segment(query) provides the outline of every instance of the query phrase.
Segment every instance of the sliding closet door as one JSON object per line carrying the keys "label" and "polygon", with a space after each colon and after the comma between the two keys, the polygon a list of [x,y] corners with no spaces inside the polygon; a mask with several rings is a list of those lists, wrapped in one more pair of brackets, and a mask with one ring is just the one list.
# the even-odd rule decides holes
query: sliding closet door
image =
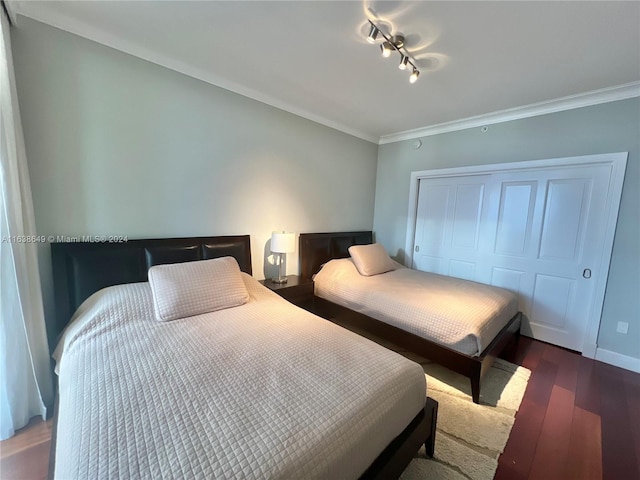
{"label": "sliding closet door", "polygon": [[490,283],[517,291],[520,295],[520,305],[528,320],[525,324],[525,333],[535,338],[582,352],[588,320],[593,307],[594,276],[608,274],[600,271],[602,246],[606,227],[605,209],[611,166],[591,166],[499,175],[496,179],[500,192],[500,201],[492,205],[486,222],[495,226],[494,246],[485,252],[491,266]]}
{"label": "sliding closet door", "polygon": [[488,204],[485,200],[488,183],[492,177],[488,175],[449,177],[426,179],[420,181],[413,257],[415,269],[472,280],[476,280],[482,267],[478,264],[482,248],[481,241],[485,236],[481,235],[483,212]]}
{"label": "sliding closet door", "polygon": [[611,167],[605,165],[538,169],[472,177],[467,176],[420,180],[414,249],[414,268],[500,286],[515,292],[519,295],[520,308],[526,317],[522,332],[538,339],[582,352],[588,320],[593,306],[594,275],[606,274],[600,268],[606,221],[605,210]]}

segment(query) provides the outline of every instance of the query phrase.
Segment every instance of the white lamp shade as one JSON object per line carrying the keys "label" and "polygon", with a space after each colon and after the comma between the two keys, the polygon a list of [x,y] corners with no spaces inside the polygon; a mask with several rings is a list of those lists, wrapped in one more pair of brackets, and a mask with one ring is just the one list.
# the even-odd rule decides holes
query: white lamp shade
{"label": "white lamp shade", "polygon": [[295,251],[295,234],[288,232],[273,232],[271,239],[271,251],[275,253],[291,253]]}

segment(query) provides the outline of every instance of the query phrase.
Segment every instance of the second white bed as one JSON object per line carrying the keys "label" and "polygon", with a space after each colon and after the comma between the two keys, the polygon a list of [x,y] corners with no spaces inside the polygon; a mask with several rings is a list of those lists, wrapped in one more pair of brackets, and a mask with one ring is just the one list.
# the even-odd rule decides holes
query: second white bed
{"label": "second white bed", "polygon": [[394,326],[403,330],[470,356],[478,356],[519,310],[516,295],[504,289],[469,281],[405,268],[398,264],[396,269],[385,273],[369,276],[360,275],[351,258],[328,261],[314,277],[315,294],[324,299]]}

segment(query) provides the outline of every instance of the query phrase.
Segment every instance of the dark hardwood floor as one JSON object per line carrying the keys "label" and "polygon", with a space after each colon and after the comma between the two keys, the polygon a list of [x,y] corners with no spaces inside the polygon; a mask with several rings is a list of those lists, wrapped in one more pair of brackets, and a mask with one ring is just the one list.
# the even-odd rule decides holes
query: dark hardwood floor
{"label": "dark hardwood floor", "polygon": [[[573,352],[522,337],[516,350],[504,356],[506,360],[525,366],[533,372],[507,445],[499,460],[496,480],[546,479],[569,479],[640,480],[640,375],[585,358]],[[34,421],[9,440],[0,442],[0,479],[46,479],[51,431],[51,422]]]}
{"label": "dark hardwood floor", "polygon": [[522,365],[533,372],[504,453],[500,457],[495,480],[545,479],[575,479],[640,480],[640,374],[635,373],[582,357],[574,352],[522,337],[516,351],[504,356],[506,360]]}

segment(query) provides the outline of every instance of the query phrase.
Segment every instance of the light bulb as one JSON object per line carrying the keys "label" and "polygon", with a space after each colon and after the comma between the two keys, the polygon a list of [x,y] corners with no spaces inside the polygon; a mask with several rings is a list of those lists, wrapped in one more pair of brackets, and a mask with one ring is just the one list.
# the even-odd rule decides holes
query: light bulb
{"label": "light bulb", "polygon": [[399,66],[398,64],[398,68],[402,70],[406,70],[407,68],[409,59],[405,55],[401,54],[401,60]]}
{"label": "light bulb", "polygon": [[420,74],[420,72],[415,68],[414,68],[410,76],[409,80],[412,84],[416,82]]}
{"label": "light bulb", "polygon": [[391,54],[393,50],[392,46],[388,41],[384,41],[380,46],[381,51],[384,58],[388,58]]}

